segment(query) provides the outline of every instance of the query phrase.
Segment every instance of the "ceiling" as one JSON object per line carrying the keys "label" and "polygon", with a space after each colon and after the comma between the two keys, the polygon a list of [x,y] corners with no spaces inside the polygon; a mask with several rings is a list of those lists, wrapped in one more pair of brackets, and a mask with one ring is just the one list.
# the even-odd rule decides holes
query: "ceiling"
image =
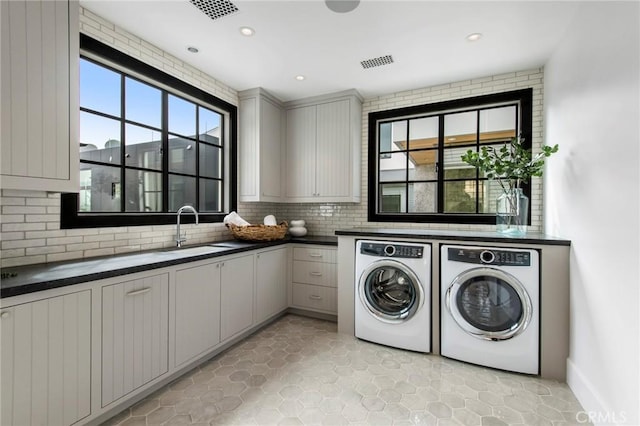
{"label": "ceiling", "polygon": [[[263,87],[284,101],[355,88],[366,98],[407,90],[543,66],[551,54],[581,3],[570,1],[402,1],[362,0],[356,9],[345,14],[330,11],[322,0],[272,1],[232,1],[238,12],[213,20],[187,0],[150,1],[146,0],[79,0],[82,6],[201,70],[236,90]],[[393,63],[364,70],[360,61],[392,54]],[[255,36],[247,37],[239,32],[241,25],[255,29]],[[471,43],[466,37],[472,33],[482,33],[480,40]],[[200,50],[194,54],[186,50],[190,45]],[[305,75],[304,81],[295,80],[296,75]]]}

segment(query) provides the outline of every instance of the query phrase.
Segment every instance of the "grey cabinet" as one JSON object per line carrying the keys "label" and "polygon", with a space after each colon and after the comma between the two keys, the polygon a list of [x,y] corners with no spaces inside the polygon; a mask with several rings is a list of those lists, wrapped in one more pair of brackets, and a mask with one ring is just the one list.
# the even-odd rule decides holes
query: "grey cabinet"
{"label": "grey cabinet", "polygon": [[0,336],[1,366],[1,410],[0,425],[71,425],[91,414],[91,290],[86,290],[3,308],[0,313],[1,332]]}
{"label": "grey cabinet", "polygon": [[341,94],[303,100],[286,103],[286,157],[285,202],[360,202],[361,114],[361,99],[354,90]]}
{"label": "grey cabinet", "polygon": [[262,89],[258,88],[239,93],[240,102],[239,111],[239,173],[240,177],[239,192],[239,201],[248,202],[262,201],[269,202],[277,202],[282,200],[283,141],[284,137],[283,126],[284,119],[282,106],[277,99]]}
{"label": "grey cabinet", "polygon": [[169,325],[169,304],[168,273],[160,274],[145,274],[141,277],[102,287],[102,403],[103,407],[137,389],[168,371]]}
{"label": "grey cabinet", "polygon": [[0,2],[1,12],[1,99],[2,103],[1,124],[1,187],[11,189],[42,190],[63,192],[79,190],[78,132],[79,111],[78,107],[79,7],[77,1],[32,1],[16,0]]}
{"label": "grey cabinet", "polygon": [[256,253],[256,307],[257,315],[256,322],[260,323],[287,309],[287,278],[286,274],[287,256],[287,248],[283,247],[275,249]]}
{"label": "grey cabinet", "polygon": [[215,262],[207,264],[178,269],[176,273],[175,294],[174,298],[175,306],[175,366],[178,366],[214,348],[220,341],[220,262]]}

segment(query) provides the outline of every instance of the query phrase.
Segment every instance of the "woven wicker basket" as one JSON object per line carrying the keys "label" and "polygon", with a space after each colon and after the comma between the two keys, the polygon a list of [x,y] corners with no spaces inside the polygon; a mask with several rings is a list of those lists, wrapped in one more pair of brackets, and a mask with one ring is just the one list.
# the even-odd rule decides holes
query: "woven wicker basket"
{"label": "woven wicker basket", "polygon": [[270,225],[258,225],[238,226],[231,224],[227,224],[227,225],[235,239],[250,241],[270,241],[282,239],[285,237],[287,231],[288,225],[285,220],[278,225],[268,226]]}

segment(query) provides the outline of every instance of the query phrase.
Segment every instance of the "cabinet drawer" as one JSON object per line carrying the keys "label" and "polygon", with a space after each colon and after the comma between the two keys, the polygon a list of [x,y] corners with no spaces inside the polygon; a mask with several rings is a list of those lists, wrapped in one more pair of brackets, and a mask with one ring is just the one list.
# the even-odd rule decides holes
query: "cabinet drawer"
{"label": "cabinet drawer", "polygon": [[293,282],[318,285],[332,287],[336,287],[336,265],[331,263],[323,263],[303,261],[293,261]]}
{"label": "cabinet drawer", "polygon": [[294,247],[293,252],[293,259],[297,260],[313,262],[336,263],[337,261],[337,250],[333,249],[319,248]]}
{"label": "cabinet drawer", "polygon": [[311,285],[294,283],[292,290],[292,301],[294,306],[302,308],[310,308],[310,309],[326,311],[333,313],[337,313],[337,297],[335,288],[326,287]]}

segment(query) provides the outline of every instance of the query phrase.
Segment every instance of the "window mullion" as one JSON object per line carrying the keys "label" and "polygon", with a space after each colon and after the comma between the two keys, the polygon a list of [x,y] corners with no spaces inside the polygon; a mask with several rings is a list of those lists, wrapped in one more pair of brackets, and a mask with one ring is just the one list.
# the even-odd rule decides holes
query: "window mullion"
{"label": "window mullion", "polygon": [[124,74],[120,73],[121,86],[120,90],[121,94],[120,117],[119,116],[120,124],[120,168],[121,181],[120,194],[121,197],[120,202],[120,211],[124,213],[126,210],[126,200],[128,195],[126,185],[126,135],[125,128],[126,101],[125,78]]}
{"label": "window mullion", "polygon": [[[409,213],[409,163],[409,159],[410,151],[409,153],[410,145],[410,120],[406,120],[406,133],[405,137],[406,143],[405,174],[405,213]],[[393,140],[391,143],[393,144]]]}
{"label": "window mullion", "polygon": [[[476,172],[475,187],[475,210],[476,214],[479,213],[479,191],[480,187],[479,184],[479,180],[480,170],[476,167],[475,174]],[[476,152],[479,152],[480,148],[480,109],[478,109],[476,119]]]}
{"label": "window mullion", "polygon": [[443,213],[444,209],[444,145],[445,123],[445,115],[441,113],[438,117],[438,145],[436,169],[437,179],[437,213]]}
{"label": "window mullion", "polygon": [[162,128],[161,130],[162,150],[161,154],[162,162],[162,198],[163,212],[169,212],[169,163],[168,124],[169,120],[168,113],[169,115],[168,102],[168,92],[162,89],[162,100],[161,104],[162,112],[161,124]]}
{"label": "window mullion", "polygon": [[199,121],[200,117],[200,106],[196,106],[196,128],[195,137],[196,135],[195,150],[195,206],[193,206],[195,209],[200,210],[200,193],[199,189],[200,183],[200,163],[199,159],[200,145],[200,125]]}

